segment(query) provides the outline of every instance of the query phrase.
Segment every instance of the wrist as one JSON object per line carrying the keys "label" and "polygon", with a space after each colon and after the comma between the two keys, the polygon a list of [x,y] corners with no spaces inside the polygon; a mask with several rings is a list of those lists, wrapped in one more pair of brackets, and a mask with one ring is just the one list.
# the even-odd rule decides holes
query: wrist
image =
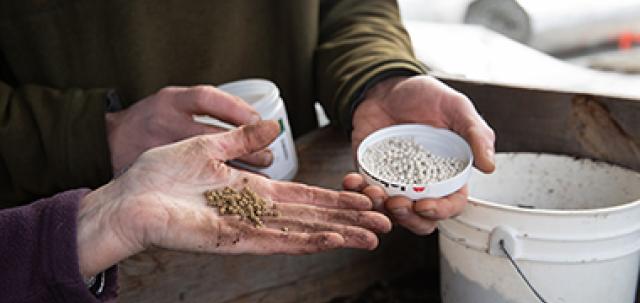
{"label": "wrist", "polygon": [[404,76],[394,76],[380,81],[366,91],[364,96],[365,100],[370,99],[375,99],[384,100],[386,95],[393,90],[393,88],[401,82],[409,78],[410,77]]}
{"label": "wrist", "polygon": [[121,160],[122,157],[116,156],[122,153],[118,149],[118,144],[117,144],[119,140],[118,127],[120,124],[121,116],[124,112],[109,112],[105,114],[106,130],[112,168],[114,176],[117,176],[124,167],[124,165]]}
{"label": "wrist", "polygon": [[95,275],[107,269],[122,260],[142,250],[142,245],[139,243],[136,230],[131,228],[128,221],[123,219],[121,214],[122,205],[127,202],[123,199],[122,191],[118,189],[118,182],[112,182],[86,195],[81,201],[79,205],[77,221],[77,240],[79,267],[82,275],[85,279]]}
{"label": "wrist", "polygon": [[[353,119],[356,111],[360,104],[366,100],[367,96],[367,92],[371,90],[375,86],[381,82],[383,82],[386,80],[394,78],[407,78],[419,74],[414,71],[406,69],[390,69],[392,70],[387,70],[376,75],[370,79],[361,87],[354,93],[350,102],[350,106],[349,110],[350,114],[349,117]],[[352,127],[354,125],[349,125]]]}
{"label": "wrist", "polygon": [[[388,98],[388,94],[392,92],[396,86],[409,78],[409,76],[394,76],[380,81],[368,89],[363,95],[363,99],[354,110],[352,113],[353,127],[357,122],[358,118],[365,118],[369,115],[365,113],[369,111],[371,107],[379,108],[386,112],[390,112],[391,109],[387,103],[390,98]],[[361,108],[365,114],[359,112]],[[365,108],[370,108],[367,110],[363,109]]]}

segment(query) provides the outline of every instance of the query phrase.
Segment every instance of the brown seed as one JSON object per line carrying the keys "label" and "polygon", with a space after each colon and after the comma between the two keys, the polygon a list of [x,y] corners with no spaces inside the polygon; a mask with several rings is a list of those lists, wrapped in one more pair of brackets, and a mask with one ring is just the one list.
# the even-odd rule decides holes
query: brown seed
{"label": "brown seed", "polygon": [[274,207],[270,208],[271,201],[265,199],[261,197],[256,193],[250,189],[246,187],[239,191],[237,191],[229,187],[224,187],[223,189],[215,190],[208,190],[204,192],[204,196],[207,201],[207,205],[211,207],[216,207],[221,215],[239,215],[242,220],[247,219],[253,223],[255,227],[260,227],[264,225],[261,217],[268,216],[278,216],[279,214]]}

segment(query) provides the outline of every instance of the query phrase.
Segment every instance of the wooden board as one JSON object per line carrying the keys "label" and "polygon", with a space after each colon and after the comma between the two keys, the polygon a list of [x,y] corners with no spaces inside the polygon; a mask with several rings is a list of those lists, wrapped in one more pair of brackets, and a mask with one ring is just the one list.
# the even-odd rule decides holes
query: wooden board
{"label": "wooden board", "polygon": [[640,171],[640,101],[636,100],[612,98],[593,95],[537,90],[478,83],[449,79],[446,83],[468,95],[476,105],[478,110],[494,129],[497,135],[496,149],[500,151],[519,151],[557,153],[602,160]]}

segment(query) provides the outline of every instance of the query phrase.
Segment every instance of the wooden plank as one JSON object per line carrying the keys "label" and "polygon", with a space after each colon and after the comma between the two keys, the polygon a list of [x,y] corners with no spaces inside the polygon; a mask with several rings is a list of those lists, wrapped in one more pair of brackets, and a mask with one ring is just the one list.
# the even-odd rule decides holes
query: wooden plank
{"label": "wooden plank", "polygon": [[[182,253],[156,249],[135,256],[121,263],[119,277],[121,287],[120,302],[274,302],[326,302],[332,298],[357,292],[380,279],[402,274],[422,265],[424,258],[421,238],[399,229],[383,237],[380,248],[372,252],[345,249],[309,256],[222,256]],[[296,180],[311,184],[339,189],[344,174],[353,169],[350,147],[345,135],[331,128],[326,128],[310,134],[297,141],[301,167]]]}
{"label": "wooden plank", "polygon": [[294,181],[335,189],[341,189],[342,179],[347,172],[355,171],[355,164],[347,134],[336,128],[329,127],[322,130],[313,132],[296,140],[296,146],[299,156],[300,167]]}
{"label": "wooden plank", "polygon": [[[401,274],[422,265],[420,241],[410,240],[415,237],[399,230],[384,238],[381,247],[373,252],[358,251],[347,249],[307,256],[218,256],[172,252],[163,250],[153,250],[126,260],[120,267],[120,277],[121,289],[120,302],[325,302],[335,297],[354,293],[373,283],[377,280]],[[398,258],[397,253],[401,253],[402,258]]]}
{"label": "wooden plank", "polygon": [[497,137],[496,148],[500,151],[519,151],[557,153],[605,161],[640,171],[640,101],[566,92],[559,92],[484,84],[452,79],[444,81],[469,96],[476,105],[479,111],[496,131]]}

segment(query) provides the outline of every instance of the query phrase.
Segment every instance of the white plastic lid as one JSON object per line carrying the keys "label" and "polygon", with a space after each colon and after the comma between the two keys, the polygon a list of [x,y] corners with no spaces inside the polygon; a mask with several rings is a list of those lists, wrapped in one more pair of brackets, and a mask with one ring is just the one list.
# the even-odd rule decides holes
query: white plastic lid
{"label": "white plastic lid", "polygon": [[279,95],[279,91],[276,85],[270,81],[263,79],[246,79],[223,84],[217,87],[218,88],[230,94],[237,96],[241,98],[255,109],[259,114],[263,115],[273,109],[276,105]]}
{"label": "white plastic lid", "polygon": [[[402,195],[411,199],[434,198],[444,197],[455,192],[467,183],[472,170],[473,156],[470,146],[463,138],[448,130],[420,124],[400,124],[381,129],[367,136],[360,145],[357,152],[358,169],[362,173],[369,184],[374,184],[382,187],[389,196]],[[443,157],[453,157],[465,161],[466,165],[463,170],[453,177],[443,181],[425,184],[404,184],[391,180],[386,180],[372,174],[373,170],[361,161],[366,150],[371,146],[383,140],[394,137],[411,138],[417,143],[434,154]]]}

